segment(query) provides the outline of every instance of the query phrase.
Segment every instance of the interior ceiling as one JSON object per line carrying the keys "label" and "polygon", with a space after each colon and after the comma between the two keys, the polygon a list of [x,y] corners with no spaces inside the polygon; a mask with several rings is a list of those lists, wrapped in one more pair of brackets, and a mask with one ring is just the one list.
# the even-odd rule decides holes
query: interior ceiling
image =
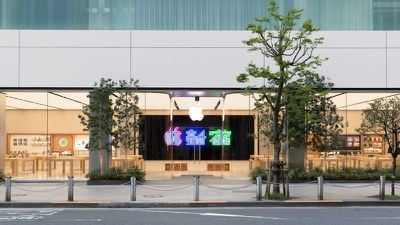
{"label": "interior ceiling", "polygon": [[[226,94],[224,99],[220,96],[222,92],[214,91],[214,95],[210,96],[210,92],[204,93],[200,91],[181,91],[175,92],[171,93],[138,93],[139,97],[139,107],[142,109],[156,109],[169,110],[172,102],[172,109],[186,110],[196,104],[194,96],[199,96],[199,103],[204,109],[209,110],[217,109],[221,110],[223,106],[227,110],[248,110],[254,108],[254,98],[238,93]],[[88,91],[72,92],[56,91],[58,92],[5,92],[6,96],[6,103],[7,109],[43,109],[68,110],[81,110],[82,106],[89,103],[88,95]],[[400,93],[371,93],[330,93],[329,95],[336,105],[339,110],[360,110],[368,107],[368,103],[378,98],[385,98],[400,95]],[[172,96],[172,101],[169,97]]]}

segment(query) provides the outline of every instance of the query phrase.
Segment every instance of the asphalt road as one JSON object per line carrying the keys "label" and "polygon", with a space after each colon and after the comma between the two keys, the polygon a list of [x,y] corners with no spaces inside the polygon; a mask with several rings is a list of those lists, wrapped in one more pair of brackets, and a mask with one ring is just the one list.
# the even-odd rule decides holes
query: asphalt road
{"label": "asphalt road", "polygon": [[372,224],[387,225],[396,225],[400,224],[400,217],[399,213],[400,207],[301,207],[292,208],[286,207],[264,208],[251,208],[162,208],[140,209],[83,209],[79,208],[73,209],[0,209],[0,224],[16,224],[67,225],[73,224],[84,225],[118,225],[123,224],[146,225],[217,225],[221,224],[238,225],[253,225],[260,224],[265,225],[269,224],[274,225],[340,225],[368,225]]}

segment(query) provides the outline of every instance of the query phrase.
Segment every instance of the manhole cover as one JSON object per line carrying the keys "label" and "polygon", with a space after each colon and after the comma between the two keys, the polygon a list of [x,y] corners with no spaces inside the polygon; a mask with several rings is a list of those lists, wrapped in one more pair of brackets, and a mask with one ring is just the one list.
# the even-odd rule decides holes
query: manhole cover
{"label": "manhole cover", "polygon": [[145,195],[142,197],[149,198],[160,198],[164,196],[160,195]]}

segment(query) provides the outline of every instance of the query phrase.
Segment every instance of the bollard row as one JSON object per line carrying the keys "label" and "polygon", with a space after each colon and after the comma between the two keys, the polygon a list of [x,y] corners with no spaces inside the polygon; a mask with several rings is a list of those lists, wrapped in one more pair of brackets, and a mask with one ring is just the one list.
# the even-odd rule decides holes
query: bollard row
{"label": "bollard row", "polygon": [[[324,199],[323,192],[323,188],[324,180],[322,176],[319,176],[317,179],[317,198],[318,200],[322,200]],[[379,185],[379,200],[385,200],[385,176],[380,176]]]}
{"label": "bollard row", "polygon": [[[5,177],[5,201],[10,203],[11,199],[11,186],[12,182],[11,177]],[[194,176],[194,184],[193,201],[199,201],[200,185],[200,176]],[[324,198],[323,192],[324,178],[321,176],[317,178],[317,200],[323,200]],[[262,199],[262,180],[261,176],[256,176],[256,199],[261,202]],[[74,201],[74,177],[68,177],[68,201]],[[136,187],[137,183],[135,177],[131,177],[130,182],[131,183],[130,190],[130,201],[136,201],[136,192],[137,188]],[[379,200],[385,200],[385,176],[380,176],[379,189]],[[287,192],[289,191],[287,186]]]}
{"label": "bollard row", "polygon": [[[74,201],[74,177],[69,175],[68,179],[68,183],[67,181],[68,186],[67,195],[68,201]],[[193,200],[195,201],[199,201],[200,185],[200,176],[194,176],[194,185]],[[137,183],[135,177],[131,177],[130,182],[131,183],[130,188],[130,200],[132,201],[136,201],[136,192],[137,188],[136,187]],[[256,181],[256,199],[260,201],[261,199],[262,201],[262,180],[261,176],[257,176]],[[10,200],[11,202],[11,177],[6,177],[5,180],[6,189],[5,196],[5,201],[9,202]]]}

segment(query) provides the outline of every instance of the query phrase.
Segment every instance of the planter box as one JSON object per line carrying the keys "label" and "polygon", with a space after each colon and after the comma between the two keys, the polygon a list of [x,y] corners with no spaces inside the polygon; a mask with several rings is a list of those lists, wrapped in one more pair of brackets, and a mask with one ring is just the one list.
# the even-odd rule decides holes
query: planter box
{"label": "planter box", "polygon": [[87,183],[87,185],[119,185],[124,184],[126,183],[127,185],[131,183],[130,182],[129,180],[88,180]]}

